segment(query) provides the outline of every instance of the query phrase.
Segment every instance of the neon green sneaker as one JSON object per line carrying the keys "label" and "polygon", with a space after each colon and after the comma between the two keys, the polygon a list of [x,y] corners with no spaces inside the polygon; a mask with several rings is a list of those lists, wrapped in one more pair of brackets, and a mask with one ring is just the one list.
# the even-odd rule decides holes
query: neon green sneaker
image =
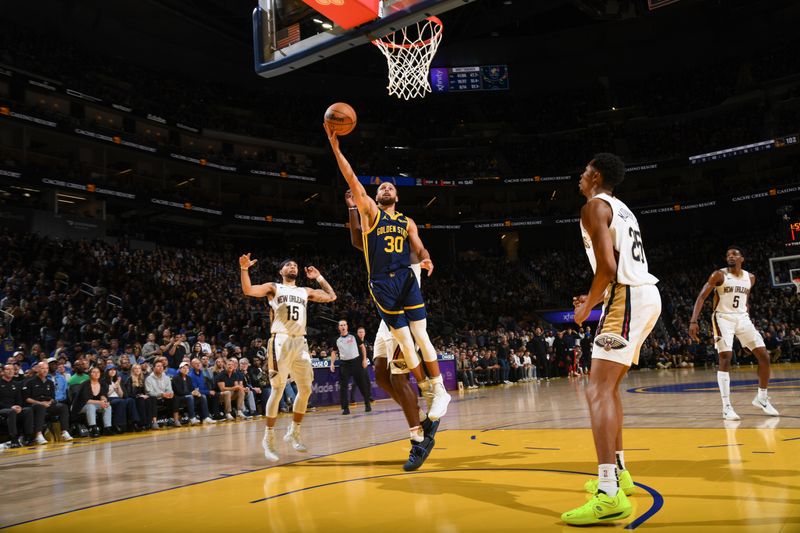
{"label": "neon green sneaker", "polygon": [[632,512],[632,506],[624,492],[620,489],[614,499],[603,492],[596,492],[591,499],[581,506],[577,508],[562,514],[560,519],[567,524],[580,526],[620,520],[628,517]]}
{"label": "neon green sneaker", "polygon": [[[636,490],[635,486],[629,471],[625,470],[619,472],[619,486],[622,491],[624,491],[626,496],[630,496],[634,494]],[[595,478],[585,483],[584,487],[587,493],[597,493],[599,480]]]}

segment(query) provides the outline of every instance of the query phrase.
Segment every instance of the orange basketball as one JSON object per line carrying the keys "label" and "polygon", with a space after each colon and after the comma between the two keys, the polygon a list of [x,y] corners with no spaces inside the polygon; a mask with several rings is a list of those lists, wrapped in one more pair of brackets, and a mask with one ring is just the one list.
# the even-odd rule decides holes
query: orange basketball
{"label": "orange basketball", "polygon": [[346,103],[341,102],[337,102],[328,107],[325,113],[324,118],[325,123],[340,136],[348,135],[355,127],[357,122],[357,117],[353,108]]}

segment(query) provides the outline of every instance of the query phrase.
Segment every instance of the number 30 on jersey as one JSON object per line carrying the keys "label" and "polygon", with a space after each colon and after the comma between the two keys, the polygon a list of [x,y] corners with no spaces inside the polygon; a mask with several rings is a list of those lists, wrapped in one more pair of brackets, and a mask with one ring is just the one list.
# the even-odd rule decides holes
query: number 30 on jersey
{"label": "number 30 on jersey", "polygon": [[402,253],[404,248],[404,237],[400,236],[385,236],[384,238],[387,245],[383,252],[390,253]]}

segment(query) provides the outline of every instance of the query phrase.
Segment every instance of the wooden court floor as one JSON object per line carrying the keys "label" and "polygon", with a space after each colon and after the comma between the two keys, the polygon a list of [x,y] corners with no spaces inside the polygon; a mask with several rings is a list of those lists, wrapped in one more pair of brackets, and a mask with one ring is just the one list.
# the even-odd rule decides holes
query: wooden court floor
{"label": "wooden court floor", "polygon": [[[522,384],[457,393],[437,436],[437,447],[421,470],[408,474],[401,470],[408,448],[402,415],[391,401],[378,402],[373,412],[366,415],[358,405],[347,418],[334,409],[309,414],[303,429],[310,453],[298,455],[281,444],[282,458],[276,467],[265,463],[260,447],[262,420],[173,430],[3,452],[0,456],[0,528],[12,531],[169,531],[374,531],[382,533],[420,529],[438,532],[475,531],[569,531],[559,520],[560,513],[585,501],[583,482],[597,474],[582,379],[563,379],[541,384]],[[800,365],[775,366],[770,396],[782,417],[768,417],[749,404],[755,393],[755,370],[743,367],[732,375],[732,399],[742,421],[724,423],[713,369],[632,372],[622,385],[626,411],[625,456],[637,487],[633,513],[627,521],[604,527],[672,532],[719,531],[800,532]],[[278,428],[285,428],[289,419],[281,418]]]}

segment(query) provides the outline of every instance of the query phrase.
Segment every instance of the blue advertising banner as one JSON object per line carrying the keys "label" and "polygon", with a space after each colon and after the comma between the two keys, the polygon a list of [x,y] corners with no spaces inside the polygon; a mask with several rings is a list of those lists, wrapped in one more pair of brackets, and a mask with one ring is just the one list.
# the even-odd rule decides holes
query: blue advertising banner
{"label": "blue advertising banner", "polygon": [[[543,319],[553,324],[567,324],[574,323],[574,310],[566,310],[562,311],[553,311],[540,313]],[[602,313],[601,309],[593,309],[591,312],[587,322],[598,322]]]}
{"label": "blue advertising banner", "polygon": [[[311,404],[316,406],[340,405],[340,394],[339,371],[331,372],[328,366],[322,367],[318,364],[314,364],[314,381],[312,388]],[[457,389],[457,381],[455,360],[439,360],[440,371],[443,377],[445,388],[449,390]],[[390,398],[375,382],[374,369],[371,365],[367,369],[370,380],[372,400]],[[355,397],[357,402],[363,402],[363,398],[351,378],[348,387],[348,396],[351,389],[355,388]],[[412,384],[416,384],[414,376],[410,377]]]}

